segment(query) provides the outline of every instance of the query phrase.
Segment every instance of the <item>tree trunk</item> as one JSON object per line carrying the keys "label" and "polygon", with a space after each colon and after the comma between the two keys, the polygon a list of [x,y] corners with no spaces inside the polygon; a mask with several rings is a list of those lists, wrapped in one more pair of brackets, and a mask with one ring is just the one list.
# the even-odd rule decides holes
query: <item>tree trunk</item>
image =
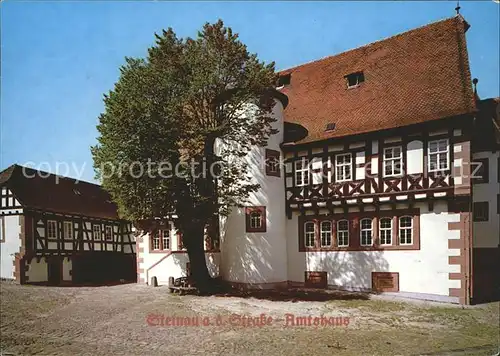
{"label": "tree trunk", "polygon": [[[194,185],[197,191],[194,194],[191,188],[186,186],[187,196],[181,198],[177,203],[176,210],[180,218],[178,225],[180,230],[183,235],[183,241],[188,254],[193,279],[197,288],[201,294],[211,294],[214,290],[214,286],[207,267],[204,248],[205,236],[205,226],[213,216],[217,209],[216,179],[211,174],[211,166],[214,161],[213,149],[216,135],[209,135],[206,139],[202,158],[206,159],[205,173],[194,179]],[[193,194],[199,195],[198,199],[193,199]]]}
{"label": "tree trunk", "polygon": [[207,294],[211,292],[212,288],[211,278],[207,267],[204,249],[204,224],[196,223],[191,223],[183,232],[184,242],[188,255],[193,279],[198,289],[201,294]]}

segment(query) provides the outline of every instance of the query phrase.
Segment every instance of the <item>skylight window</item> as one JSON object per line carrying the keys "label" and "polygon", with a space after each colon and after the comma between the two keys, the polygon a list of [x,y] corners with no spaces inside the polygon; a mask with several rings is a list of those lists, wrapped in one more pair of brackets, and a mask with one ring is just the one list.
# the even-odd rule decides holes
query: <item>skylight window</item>
{"label": "skylight window", "polygon": [[364,77],[364,73],[362,72],[356,72],[345,76],[347,83],[347,88],[354,88],[358,87],[361,83],[363,83],[365,79]]}
{"label": "skylight window", "polygon": [[326,131],[331,131],[335,130],[336,126],[336,124],[334,123],[328,123],[326,126],[325,132]]}
{"label": "skylight window", "polygon": [[278,81],[278,87],[284,87],[285,85],[289,85],[291,81],[291,73],[289,73],[285,75],[280,75]]}

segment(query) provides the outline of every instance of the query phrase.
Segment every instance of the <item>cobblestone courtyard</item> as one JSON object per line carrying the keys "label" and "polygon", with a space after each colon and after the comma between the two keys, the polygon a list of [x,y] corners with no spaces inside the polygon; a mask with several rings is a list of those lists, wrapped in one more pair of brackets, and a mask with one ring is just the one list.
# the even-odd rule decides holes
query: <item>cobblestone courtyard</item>
{"label": "cobblestone courtyard", "polygon": [[[455,306],[409,302],[396,302],[375,297],[371,300],[339,300],[324,302],[284,302],[228,297],[206,297],[170,295],[165,287],[154,288],[134,284],[105,287],[66,288],[21,286],[3,282],[1,286],[1,355],[266,355],[418,355],[422,354],[443,355],[493,355],[497,350],[499,331],[499,303],[465,309]],[[199,322],[198,326],[173,326],[165,324]],[[314,317],[320,325],[314,326]],[[321,325],[321,315],[326,322]],[[263,320],[267,325],[258,325]]]}

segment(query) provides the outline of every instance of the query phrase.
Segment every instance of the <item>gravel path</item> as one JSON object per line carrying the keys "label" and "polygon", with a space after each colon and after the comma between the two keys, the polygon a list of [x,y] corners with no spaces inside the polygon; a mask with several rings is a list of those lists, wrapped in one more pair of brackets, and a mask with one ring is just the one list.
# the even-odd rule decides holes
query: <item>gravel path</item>
{"label": "gravel path", "polygon": [[[377,301],[285,302],[259,300],[252,298],[179,296],[169,294],[166,287],[153,288],[134,284],[105,287],[58,288],[50,287],[20,286],[9,283],[1,283],[0,355],[125,355],[333,355],[415,355],[440,351],[444,354],[457,354],[490,355],[495,346],[495,332],[499,332],[494,316],[495,304],[485,308],[465,309],[382,301]],[[167,326],[168,323],[192,323],[198,321],[198,326]],[[314,317],[320,322],[323,315],[325,325],[314,326]],[[309,315],[311,325],[296,326],[306,321]]]}

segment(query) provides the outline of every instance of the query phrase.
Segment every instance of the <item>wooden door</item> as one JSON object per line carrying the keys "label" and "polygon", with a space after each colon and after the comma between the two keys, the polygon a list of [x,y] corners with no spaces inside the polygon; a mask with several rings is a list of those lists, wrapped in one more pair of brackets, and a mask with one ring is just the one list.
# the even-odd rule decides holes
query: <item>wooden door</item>
{"label": "wooden door", "polygon": [[372,272],[372,290],[378,292],[399,292],[399,273],[385,272]]}
{"label": "wooden door", "polygon": [[47,265],[48,269],[48,283],[51,285],[58,285],[61,283],[62,279],[62,260],[58,258],[53,258],[48,261]]}

